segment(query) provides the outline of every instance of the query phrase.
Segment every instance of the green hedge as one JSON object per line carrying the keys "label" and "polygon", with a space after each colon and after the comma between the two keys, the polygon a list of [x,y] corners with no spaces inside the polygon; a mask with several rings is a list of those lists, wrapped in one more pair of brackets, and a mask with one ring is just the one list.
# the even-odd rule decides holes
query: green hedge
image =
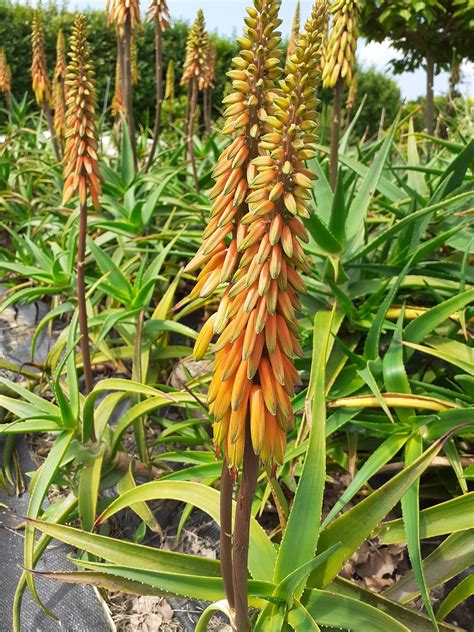
{"label": "green hedge", "polygon": [[[21,98],[26,91],[33,99],[30,70],[31,62],[31,24],[34,7],[7,3],[0,3],[0,45],[4,47],[12,72],[12,92],[16,98]],[[100,11],[87,11],[88,25],[88,38],[91,44],[96,74],[99,107],[102,107],[108,83],[110,87],[108,100],[109,106],[112,97],[115,72],[116,48],[114,28],[107,28],[105,13]],[[137,121],[145,125],[154,115],[155,92],[154,71],[154,39],[153,26],[144,21],[137,35],[138,65],[140,80],[134,91],[134,102]],[[70,34],[74,18],[74,13],[59,9],[53,3],[41,10],[47,60],[51,76],[55,61],[56,36],[59,28],[63,28],[66,37]],[[165,69],[170,59],[175,60],[176,95],[185,94],[185,89],[179,85],[181,77],[189,24],[182,21],[173,21],[171,27],[164,35],[163,57]],[[214,103],[219,106],[225,89],[226,79],[225,75],[237,50],[234,43],[222,38],[213,38],[217,48],[216,77],[216,87],[214,93]]]}
{"label": "green hedge", "polygon": [[[7,0],[0,0],[0,45],[4,47],[12,70],[13,95],[18,99],[26,92],[33,98],[30,73],[31,59],[31,23],[34,10],[31,6],[13,4]],[[359,71],[359,91],[356,102],[356,109],[365,91],[368,95],[364,110],[357,124],[355,132],[360,137],[367,129],[369,136],[377,133],[381,112],[385,108],[385,127],[390,124],[401,104],[400,92],[396,83],[382,73],[371,69],[365,72]],[[107,28],[105,12],[100,11],[87,11],[89,34],[96,74],[100,110],[102,110],[107,85],[109,85],[108,106],[111,102],[115,72],[116,46],[114,28]],[[154,37],[152,25],[144,22],[139,30],[137,39],[138,51],[138,65],[140,80],[134,91],[135,118],[139,124],[146,125],[153,121],[155,97],[154,68]],[[57,30],[62,27],[67,37],[71,31],[74,13],[59,8],[52,2],[41,9],[47,59],[51,74],[54,67]],[[172,21],[172,26],[164,35],[164,69],[171,58],[175,61],[176,96],[186,94],[180,83],[189,25],[182,21]],[[213,98],[216,114],[227,86],[226,73],[230,67],[232,58],[238,51],[235,41],[213,36],[217,48],[216,83]],[[324,89],[320,96],[323,103],[331,104],[332,92]]]}

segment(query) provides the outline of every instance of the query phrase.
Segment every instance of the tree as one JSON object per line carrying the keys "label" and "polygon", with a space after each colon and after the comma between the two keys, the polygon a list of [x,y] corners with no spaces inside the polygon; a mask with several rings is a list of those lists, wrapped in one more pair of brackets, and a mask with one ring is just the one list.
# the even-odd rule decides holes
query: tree
{"label": "tree", "polygon": [[426,87],[425,127],[429,134],[433,134],[433,88],[434,76],[442,69],[448,68],[453,61],[453,51],[457,61],[465,59],[474,59],[474,49],[472,45],[472,24],[474,20],[474,5],[471,0],[394,0],[375,0],[364,3],[361,18],[361,31],[369,40],[382,41],[386,38],[390,38],[392,46],[403,53],[403,58],[390,61],[396,73],[414,70],[424,65],[426,69],[427,80]]}

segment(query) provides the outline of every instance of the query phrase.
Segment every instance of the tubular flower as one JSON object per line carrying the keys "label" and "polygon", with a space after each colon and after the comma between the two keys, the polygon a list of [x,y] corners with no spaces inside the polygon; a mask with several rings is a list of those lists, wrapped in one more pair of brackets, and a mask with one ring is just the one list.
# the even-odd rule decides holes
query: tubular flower
{"label": "tubular flower", "polygon": [[169,11],[166,0],[152,0],[149,8],[147,11],[147,18],[149,22],[157,21],[162,32],[169,28],[169,17],[170,19]]}
{"label": "tubular flower", "polygon": [[119,115],[124,112],[124,108],[122,90],[122,85],[120,71],[120,64],[117,58],[116,63],[115,78],[114,93],[111,106],[113,116],[115,117]]}
{"label": "tubular flower", "polygon": [[[281,0],[255,0],[253,8],[247,9],[245,36],[237,41],[243,50],[233,61],[234,69],[227,74],[233,83],[233,91],[224,99],[226,120],[222,133],[233,139],[220,156],[214,171],[215,184],[209,195],[213,201],[210,221],[204,234],[203,243],[187,269],[191,271],[204,266],[191,296],[210,296],[221,283],[227,285],[218,310],[212,320],[212,331],[207,326],[201,331],[196,344],[197,355],[202,357],[213,335],[218,334],[213,378],[208,393],[208,399],[214,419],[214,439],[218,450],[223,444],[230,467],[238,468],[242,461],[246,431],[251,433],[255,450],[266,461],[282,462],[284,446],[274,424],[277,392],[272,390],[271,365],[264,352],[266,304],[262,289],[269,284],[272,298],[276,287],[269,275],[269,265],[261,275],[263,264],[252,262],[251,255],[259,252],[263,263],[268,257],[269,239],[259,223],[251,227],[244,221],[249,209],[247,201],[248,183],[254,179],[258,169],[250,161],[258,156],[258,142],[265,129],[265,121],[272,112],[272,105],[277,94],[274,84],[281,74],[278,25],[282,22],[277,18]],[[283,389],[278,385],[278,397],[287,405]],[[264,394],[273,412],[258,404],[265,402]],[[282,368],[290,369],[286,360],[279,357]],[[261,433],[261,424],[265,430],[267,412],[269,431]],[[230,244],[224,241],[230,234]],[[292,413],[285,408],[286,413],[291,417]]]}
{"label": "tubular flower", "polygon": [[199,10],[195,21],[189,33],[186,50],[186,56],[183,69],[183,75],[181,81],[181,85],[187,85],[195,78],[197,81],[198,90],[204,90],[206,83],[206,78],[208,74],[208,60],[209,38],[205,28],[205,20],[202,10]]}
{"label": "tubular flower", "polygon": [[53,94],[54,116],[54,125],[56,133],[59,137],[63,137],[65,132],[66,96],[65,84],[67,68],[66,53],[66,46],[63,32],[61,28],[58,32],[56,49],[57,53],[56,62],[53,78]]}
{"label": "tubular flower", "polygon": [[300,4],[299,0],[298,1],[296,6],[295,13],[291,33],[288,45],[287,54],[287,62],[291,57],[295,51],[298,40],[300,28]]}
{"label": "tubular flower", "polygon": [[95,111],[96,99],[95,93],[94,74],[90,60],[90,48],[86,38],[86,18],[82,15],[78,15],[75,19],[71,40],[70,62],[68,66],[66,83],[68,88],[66,124],[67,128],[64,163],[64,177],[63,206],[67,203],[74,194],[78,191],[80,203],[85,205],[88,193],[91,197],[95,208],[99,208],[99,196],[101,192],[100,179],[97,151],[97,134],[95,118]]}
{"label": "tubular flower", "polygon": [[347,86],[351,85],[357,42],[357,25],[360,9],[360,0],[337,0],[330,11],[333,13],[333,20],[332,27],[327,46],[326,59],[322,73],[323,87],[333,88],[336,84],[339,78],[344,79]]}
{"label": "tubular flower", "polygon": [[11,71],[7,61],[6,55],[3,48],[0,48],[0,92],[6,94],[10,93],[11,89]]}
{"label": "tubular flower", "polygon": [[132,32],[134,32],[137,26],[140,22],[140,13],[139,0],[107,0],[107,9],[109,13],[108,18],[108,25],[115,23],[119,31],[120,36],[122,37],[125,24],[129,19]]}
{"label": "tubular flower", "polygon": [[32,64],[31,68],[32,78],[32,85],[38,105],[42,106],[44,104],[51,106],[52,101],[51,86],[47,70],[43,36],[41,24],[38,14],[36,12],[33,16],[32,27]]}
{"label": "tubular flower", "polygon": [[170,59],[168,65],[166,74],[165,95],[165,99],[169,101],[173,101],[175,96],[175,70],[174,61]]}

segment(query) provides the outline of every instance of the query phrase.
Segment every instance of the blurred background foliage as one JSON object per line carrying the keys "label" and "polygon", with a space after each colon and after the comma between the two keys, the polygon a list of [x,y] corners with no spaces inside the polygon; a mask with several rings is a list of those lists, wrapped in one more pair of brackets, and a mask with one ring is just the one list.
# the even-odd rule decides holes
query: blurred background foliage
{"label": "blurred background foliage", "polygon": [[[0,5],[0,39],[12,71],[12,93],[18,101],[26,93],[33,99],[30,70],[31,62],[31,23],[35,7],[13,3],[8,0],[1,0]],[[365,94],[367,95],[364,109],[354,128],[354,134],[359,137],[365,134],[370,137],[377,133],[382,115],[385,129],[390,126],[401,104],[400,91],[395,80],[373,68],[359,69],[357,73],[359,78],[359,87],[353,111],[357,108]],[[109,117],[114,86],[116,51],[115,29],[107,27],[105,11],[88,10],[88,37],[91,44],[96,74],[99,111],[106,110]],[[134,106],[137,123],[143,126],[152,126],[155,108],[154,61],[154,42],[153,25],[143,21],[137,36],[139,81],[134,90]],[[59,27],[64,30],[67,38],[70,34],[74,17],[74,12],[50,2],[41,8],[47,59],[50,72],[54,69],[56,49],[56,38]],[[180,85],[189,24],[179,20],[172,20],[170,29],[164,33],[163,60],[165,70],[170,59],[175,60],[175,94],[185,96],[186,88]],[[219,118],[223,96],[229,86],[226,74],[231,65],[231,59],[239,52],[234,40],[211,34],[217,49],[215,87],[213,94],[214,119]],[[320,95],[323,106],[332,103],[332,90],[323,90]]]}

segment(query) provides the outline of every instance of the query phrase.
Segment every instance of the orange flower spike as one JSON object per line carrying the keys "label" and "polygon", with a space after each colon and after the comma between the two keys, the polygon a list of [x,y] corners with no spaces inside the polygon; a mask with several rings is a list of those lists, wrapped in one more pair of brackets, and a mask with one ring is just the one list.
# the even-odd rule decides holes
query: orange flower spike
{"label": "orange flower spike", "polygon": [[45,105],[52,106],[52,91],[47,69],[44,47],[44,41],[42,28],[38,13],[34,12],[32,26],[32,64],[31,68],[32,80],[32,85],[38,105],[42,106]]}
{"label": "orange flower spike", "polygon": [[70,60],[67,70],[66,80],[67,92],[67,101],[64,168],[65,183],[63,193],[63,206],[67,203],[75,193],[79,193],[81,203],[85,203],[88,194],[91,198],[95,208],[99,209],[99,196],[101,192],[99,167],[97,157],[97,149],[98,145],[95,112],[96,99],[95,94],[94,74],[90,58],[90,48],[86,38],[86,20],[83,15],[79,15],[75,18],[71,40]]}
{"label": "orange flower spike", "polygon": [[208,87],[209,67],[209,36],[207,32],[203,12],[199,8],[196,20],[189,32],[186,50],[186,56],[183,68],[183,74],[181,80],[181,85],[186,85],[190,83],[193,78],[197,78],[197,84],[200,91]]}
{"label": "orange flower spike", "polygon": [[58,137],[63,137],[66,129],[66,85],[65,83],[67,70],[66,45],[63,31],[61,28],[58,32],[56,50],[57,54],[56,59],[56,63],[53,78],[53,92],[54,118],[54,126]]}
{"label": "orange flower spike", "polygon": [[150,6],[147,11],[147,21],[152,22],[157,21],[162,32],[167,30],[170,26],[169,22],[170,16],[169,11],[166,0],[151,0]]}
{"label": "orange flower spike", "polygon": [[124,27],[128,19],[130,23],[132,33],[134,33],[138,25],[141,22],[139,0],[107,0],[108,20],[107,25],[115,24],[118,29],[121,36],[122,36]]}
{"label": "orange flower spike", "polygon": [[9,94],[11,91],[11,71],[7,61],[6,55],[3,48],[0,48],[0,93]]}

